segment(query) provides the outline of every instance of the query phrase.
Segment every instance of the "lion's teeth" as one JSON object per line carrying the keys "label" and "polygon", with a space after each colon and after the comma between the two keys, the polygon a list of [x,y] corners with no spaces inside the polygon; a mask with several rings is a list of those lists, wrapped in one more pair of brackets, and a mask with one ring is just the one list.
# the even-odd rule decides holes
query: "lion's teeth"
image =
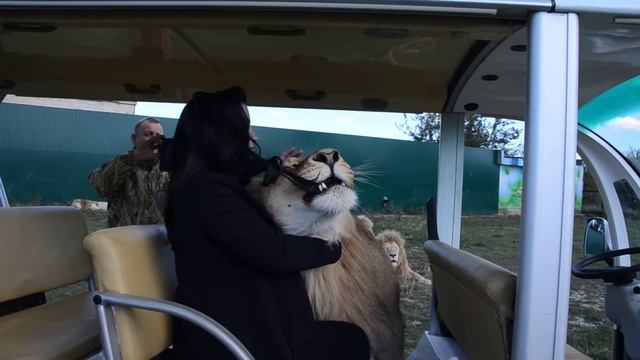
{"label": "lion's teeth", "polygon": [[322,188],[326,190],[328,187],[324,182],[322,183],[321,184]]}
{"label": "lion's teeth", "polygon": [[346,186],[346,185],[343,181],[341,184],[342,186]]}
{"label": "lion's teeth", "polygon": [[321,184],[317,186],[319,187],[318,188],[321,193],[323,190],[323,188]]}

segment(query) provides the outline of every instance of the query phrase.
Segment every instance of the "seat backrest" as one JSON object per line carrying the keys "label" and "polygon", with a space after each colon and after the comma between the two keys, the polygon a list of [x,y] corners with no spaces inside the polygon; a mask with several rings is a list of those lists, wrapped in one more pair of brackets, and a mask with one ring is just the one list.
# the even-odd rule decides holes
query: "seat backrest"
{"label": "seat backrest", "polygon": [[425,248],[433,274],[433,284],[437,298],[437,315],[470,359],[509,359],[510,355],[511,341],[517,278],[512,272],[481,258],[464,251],[452,247],[440,241],[426,241]]}
{"label": "seat backrest", "polygon": [[[92,256],[95,272],[96,283],[98,290],[159,299],[172,299],[176,288],[176,284],[173,253],[167,239],[164,225],[140,225],[106,229],[89,234],[85,239],[85,247]],[[164,314],[137,309],[115,308],[115,318],[118,340],[123,360],[132,359],[147,359],[156,355],[171,344],[171,317]]]}
{"label": "seat backrest", "polygon": [[86,223],[80,210],[70,207],[14,207],[10,208],[0,208],[0,302],[19,298],[23,296],[57,288],[69,284],[88,279],[93,272],[89,255],[82,246],[82,241],[87,233]]}

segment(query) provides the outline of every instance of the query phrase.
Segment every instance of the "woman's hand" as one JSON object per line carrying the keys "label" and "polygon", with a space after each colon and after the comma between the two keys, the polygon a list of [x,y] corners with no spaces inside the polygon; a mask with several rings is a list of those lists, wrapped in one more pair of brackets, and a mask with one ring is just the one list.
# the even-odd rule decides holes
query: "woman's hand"
{"label": "woman's hand", "polygon": [[283,164],[286,163],[289,158],[293,158],[301,156],[303,154],[302,150],[292,147],[282,152],[279,157],[281,158]]}

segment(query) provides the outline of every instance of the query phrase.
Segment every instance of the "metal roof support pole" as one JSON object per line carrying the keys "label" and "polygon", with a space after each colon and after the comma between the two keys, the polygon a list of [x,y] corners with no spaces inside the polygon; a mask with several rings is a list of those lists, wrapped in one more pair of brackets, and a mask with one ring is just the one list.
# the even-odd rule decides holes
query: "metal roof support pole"
{"label": "metal roof support pole", "polygon": [[[8,200],[3,183],[1,177],[0,178],[0,208],[6,207],[10,207]],[[0,105],[4,99],[6,95],[6,93],[2,92],[0,92]]]}
{"label": "metal roof support pole", "polygon": [[528,106],[526,115],[524,185],[521,230],[520,265],[516,304],[512,358],[520,360],[547,359],[564,359],[567,329],[575,192],[575,180],[578,96],[578,44],[579,22],[577,14],[543,13],[534,13],[529,22],[529,51]]}
{"label": "metal roof support pole", "polygon": [[2,182],[2,180],[0,177],[0,208],[9,207],[10,207],[7,196],[5,191],[4,186]]}
{"label": "metal roof support pole", "polygon": [[456,248],[460,248],[461,213],[464,155],[464,114],[458,113],[442,113],[439,148],[437,195],[437,227],[440,240]]}

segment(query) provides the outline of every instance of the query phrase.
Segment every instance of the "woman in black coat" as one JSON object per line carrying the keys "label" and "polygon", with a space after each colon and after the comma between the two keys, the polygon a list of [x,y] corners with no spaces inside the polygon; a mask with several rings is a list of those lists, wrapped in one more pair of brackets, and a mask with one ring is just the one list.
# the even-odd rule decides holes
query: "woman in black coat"
{"label": "woman in black coat", "polygon": [[[223,325],[243,343],[256,359],[369,359],[369,345],[365,333],[353,323],[315,321],[300,271],[335,263],[341,256],[340,244],[331,246],[321,239],[283,234],[264,208],[247,193],[245,186],[251,178],[266,169],[268,162],[250,150],[249,121],[244,90],[236,87],[215,93],[196,93],[183,111],[165,161],[170,164],[171,178],[166,222],[169,238],[174,248],[178,282],[177,301],[205,313]],[[174,354],[179,359],[233,359],[232,355],[215,339],[200,329],[184,321],[176,320],[174,328]]]}

